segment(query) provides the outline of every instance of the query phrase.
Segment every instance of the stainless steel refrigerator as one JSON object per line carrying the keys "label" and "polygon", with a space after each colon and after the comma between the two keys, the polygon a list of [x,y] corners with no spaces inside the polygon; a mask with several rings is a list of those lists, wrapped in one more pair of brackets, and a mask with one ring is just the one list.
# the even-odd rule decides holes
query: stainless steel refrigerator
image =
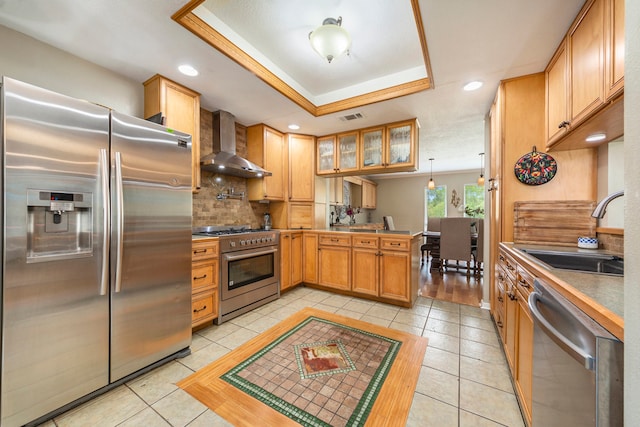
{"label": "stainless steel refrigerator", "polygon": [[0,426],[6,427],[25,424],[115,385],[153,365],[187,353],[191,340],[191,137],[143,120],[120,114],[102,106],[71,98],[4,77],[0,105],[2,153],[2,211],[1,364]]}

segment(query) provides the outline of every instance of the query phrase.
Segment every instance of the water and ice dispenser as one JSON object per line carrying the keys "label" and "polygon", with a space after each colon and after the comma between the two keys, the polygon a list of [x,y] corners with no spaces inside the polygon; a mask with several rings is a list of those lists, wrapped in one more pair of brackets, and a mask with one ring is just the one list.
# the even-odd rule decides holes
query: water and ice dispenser
{"label": "water and ice dispenser", "polygon": [[27,262],[35,262],[87,256],[92,254],[93,213],[92,204],[92,193],[82,192],[61,192],[29,189],[27,193]]}

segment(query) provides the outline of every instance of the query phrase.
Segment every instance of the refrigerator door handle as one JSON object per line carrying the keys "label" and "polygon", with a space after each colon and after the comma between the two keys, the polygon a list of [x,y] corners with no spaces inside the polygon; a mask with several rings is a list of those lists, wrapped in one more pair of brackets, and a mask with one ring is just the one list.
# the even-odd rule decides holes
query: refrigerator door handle
{"label": "refrigerator door handle", "polygon": [[544,316],[539,310],[537,306],[537,302],[542,300],[539,293],[534,291],[529,295],[528,304],[531,315],[545,333],[548,336],[568,354],[583,365],[587,369],[593,371],[595,370],[595,357],[589,354],[566,337],[555,328]]}
{"label": "refrigerator door handle", "polygon": [[114,191],[115,195],[116,222],[115,226],[116,248],[115,285],[115,292],[121,292],[122,261],[123,243],[123,225],[124,220],[123,199],[122,165],[121,154],[120,152],[115,152],[115,187]]}
{"label": "refrigerator door handle", "polygon": [[109,282],[109,266],[110,236],[109,232],[110,228],[110,207],[109,184],[108,154],[106,149],[100,149],[99,161],[99,165],[101,177],[101,185],[103,212],[103,230],[102,261],[100,295],[106,295],[108,290]]}

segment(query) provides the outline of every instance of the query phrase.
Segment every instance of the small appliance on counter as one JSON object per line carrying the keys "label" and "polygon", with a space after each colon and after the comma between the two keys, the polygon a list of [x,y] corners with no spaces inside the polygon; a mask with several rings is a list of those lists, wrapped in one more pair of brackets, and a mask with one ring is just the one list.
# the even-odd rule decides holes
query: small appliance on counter
{"label": "small appliance on counter", "polygon": [[272,229],[271,228],[272,225],[270,213],[268,213],[268,212],[264,214],[264,230],[268,231]]}

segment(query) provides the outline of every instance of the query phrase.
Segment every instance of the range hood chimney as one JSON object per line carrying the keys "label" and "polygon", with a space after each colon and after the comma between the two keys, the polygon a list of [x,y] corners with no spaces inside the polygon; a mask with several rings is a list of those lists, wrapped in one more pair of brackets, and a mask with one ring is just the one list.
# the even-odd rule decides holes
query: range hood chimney
{"label": "range hood chimney", "polygon": [[202,157],[200,163],[201,169],[216,173],[241,177],[246,178],[260,178],[266,176],[272,176],[271,172],[267,171],[250,161],[241,157],[236,154],[236,144],[235,117],[229,112],[219,110],[213,113],[213,153]]}

